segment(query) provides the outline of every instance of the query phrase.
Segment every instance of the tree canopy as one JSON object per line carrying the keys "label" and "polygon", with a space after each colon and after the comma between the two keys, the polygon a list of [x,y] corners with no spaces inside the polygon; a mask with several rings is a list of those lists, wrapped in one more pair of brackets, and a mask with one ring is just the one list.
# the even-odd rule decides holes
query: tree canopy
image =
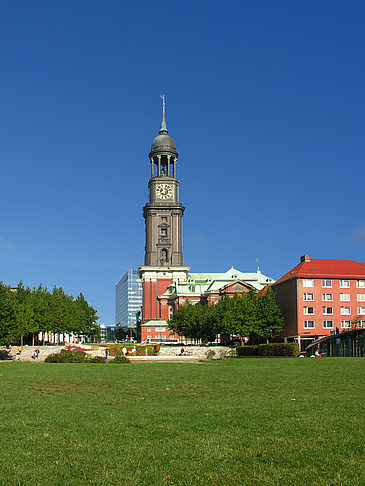
{"label": "tree canopy", "polygon": [[233,334],[242,337],[255,336],[260,340],[268,341],[279,335],[283,328],[283,320],[279,309],[276,303],[274,294],[271,288],[267,288],[265,292],[257,294],[253,291],[232,297],[227,296],[212,306],[198,304],[194,305],[188,301],[176,310],[169,322],[170,329],[185,337],[209,342],[214,341],[218,333],[221,337],[227,337]]}
{"label": "tree canopy", "polygon": [[82,293],[76,299],[71,295],[66,294],[62,287],[56,287],[50,292],[46,287],[40,286],[32,289],[25,287],[21,281],[15,289],[0,282],[0,344],[8,344],[13,341],[17,341],[22,336],[31,334],[35,335],[41,332],[60,333],[72,333],[80,335],[96,336],[100,334],[100,328],[97,322],[97,311],[89,305]]}

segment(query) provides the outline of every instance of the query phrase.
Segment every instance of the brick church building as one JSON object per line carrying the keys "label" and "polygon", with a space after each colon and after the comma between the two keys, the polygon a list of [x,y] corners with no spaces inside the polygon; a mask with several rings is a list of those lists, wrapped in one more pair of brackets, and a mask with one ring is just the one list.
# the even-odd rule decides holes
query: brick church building
{"label": "brick church building", "polygon": [[225,295],[241,294],[252,289],[258,291],[275,281],[262,274],[259,269],[253,273],[243,273],[233,268],[224,273],[190,273],[190,267],[183,265],[182,234],[182,220],[185,209],[179,200],[179,181],[177,177],[177,163],[178,155],[174,141],[168,134],[165,118],[165,101],[163,96],[163,111],[161,128],[158,135],[153,141],[149,156],[151,167],[150,179],[148,183],[149,199],[143,210],[146,238],[144,266],[139,267],[139,275],[142,281],[143,293],[141,337],[142,341],[176,339],[180,337],[169,331],[167,321],[178,307],[188,300],[192,302],[211,305]]}

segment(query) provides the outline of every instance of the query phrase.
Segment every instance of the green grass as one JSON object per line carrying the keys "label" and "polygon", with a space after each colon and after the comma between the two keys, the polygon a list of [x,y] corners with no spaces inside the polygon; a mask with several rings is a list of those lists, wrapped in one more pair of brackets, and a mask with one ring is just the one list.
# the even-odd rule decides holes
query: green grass
{"label": "green grass", "polygon": [[55,486],[94,485],[307,485],[365,485],[365,413],[365,360],[347,358],[309,359],[247,359],[202,363],[143,363],[126,365],[18,363],[0,363],[0,405],[1,419],[0,484]]}

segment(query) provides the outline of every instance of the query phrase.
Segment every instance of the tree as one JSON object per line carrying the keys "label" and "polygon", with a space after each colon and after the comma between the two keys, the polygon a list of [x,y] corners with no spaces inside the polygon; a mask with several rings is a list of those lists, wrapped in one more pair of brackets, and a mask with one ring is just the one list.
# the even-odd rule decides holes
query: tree
{"label": "tree", "polygon": [[19,329],[16,325],[16,304],[14,292],[12,292],[10,286],[6,286],[3,282],[0,282],[0,345],[9,345],[11,341],[20,337]]}
{"label": "tree", "polygon": [[233,333],[242,337],[249,336],[256,336],[260,339],[264,338],[268,340],[277,336],[282,330],[283,320],[272,291],[269,287],[263,294],[257,294],[254,290],[232,297],[226,296],[215,305],[209,306],[203,306],[199,303],[195,305],[188,301],[175,312],[169,322],[170,328],[181,336],[204,341],[213,341],[219,333],[221,337],[221,342],[228,342]]}
{"label": "tree", "polygon": [[276,337],[283,331],[283,319],[279,308],[276,302],[275,295],[270,286],[265,291],[258,296],[258,318],[259,316],[258,327],[256,333],[261,337],[265,338],[267,342]]}

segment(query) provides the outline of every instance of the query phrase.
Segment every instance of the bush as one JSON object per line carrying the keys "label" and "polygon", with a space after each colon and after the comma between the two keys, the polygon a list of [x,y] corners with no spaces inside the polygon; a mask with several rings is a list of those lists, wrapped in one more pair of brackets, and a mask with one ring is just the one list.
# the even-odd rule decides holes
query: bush
{"label": "bush", "polygon": [[214,358],[216,354],[217,353],[213,350],[211,349],[207,351],[205,355],[206,359],[206,360],[210,360],[214,359]]}
{"label": "bush", "polygon": [[253,346],[238,346],[236,349],[239,357],[250,356],[265,356],[288,357],[297,357],[299,353],[299,347],[297,343],[272,343],[270,344],[264,344]]}
{"label": "bush", "polygon": [[246,346],[239,346],[236,348],[237,354],[239,357],[248,356],[257,356],[257,350],[258,346],[250,346],[244,345]]}
{"label": "bush", "polygon": [[104,357],[100,356],[91,356],[88,358],[88,362],[93,363],[105,363],[105,361],[106,361]]}
{"label": "bush", "polygon": [[52,363],[79,363],[88,361],[88,357],[85,352],[77,351],[62,350],[58,353],[53,353],[49,355],[45,358],[45,362]]}
{"label": "bush", "polygon": [[109,363],[113,364],[126,364],[130,363],[130,360],[124,356],[116,356],[113,360],[109,361]]}

